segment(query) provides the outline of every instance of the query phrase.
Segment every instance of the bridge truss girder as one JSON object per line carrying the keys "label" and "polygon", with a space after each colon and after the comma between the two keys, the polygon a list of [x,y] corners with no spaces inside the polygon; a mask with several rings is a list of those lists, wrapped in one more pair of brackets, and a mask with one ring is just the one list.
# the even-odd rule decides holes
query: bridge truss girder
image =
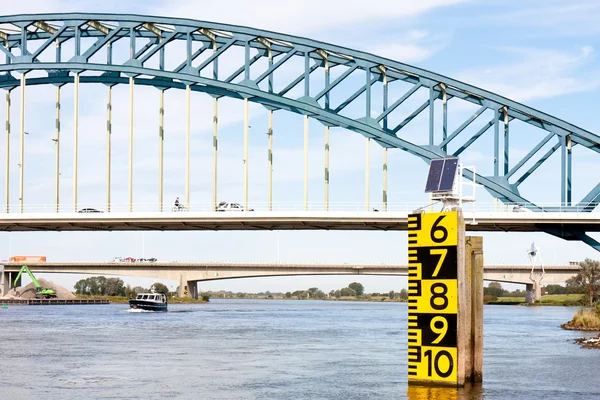
{"label": "bridge truss girder", "polygon": [[[8,91],[24,85],[26,73],[43,70],[48,76],[27,79],[27,85],[52,84],[59,87],[69,83],[102,83],[109,86],[126,83],[153,86],[161,90],[172,88],[204,92],[216,98],[226,96],[259,103],[271,110],[286,110],[317,119],[327,126],[353,130],[387,148],[398,148],[428,161],[443,156],[459,156],[489,130],[493,132],[493,146],[490,150],[494,175],[485,176],[466,170],[466,178],[474,179],[496,198],[505,203],[521,203],[536,211],[556,211],[534,204],[521,195],[518,188],[554,153],[560,150],[561,173],[554,178],[560,188],[560,211],[593,211],[600,200],[600,183],[577,203],[572,200],[572,147],[579,145],[600,154],[600,136],[550,115],[490,92],[439,74],[363,52],[304,38],[251,28],[194,20],[132,15],[71,13],[8,16],[0,17],[0,50],[7,60],[0,67],[0,86]],[[516,163],[510,163],[510,125],[514,119],[547,132],[544,138]],[[448,132],[449,100],[467,102],[481,107],[452,132]],[[403,129],[416,117],[425,111],[429,113],[428,136],[423,144],[414,143],[401,136]],[[390,126],[391,117],[419,91],[428,91],[428,100],[412,110],[400,123]],[[237,69],[225,76],[219,71],[219,59],[225,60],[230,49],[242,48],[244,56]],[[481,128],[454,150],[449,149],[465,129],[482,119],[481,115],[490,110],[494,117],[483,121]],[[113,57],[113,47],[120,42],[128,43],[129,59],[116,63]],[[390,95],[389,86],[401,81],[412,87],[401,95]],[[293,79],[287,78],[280,71],[290,71],[297,60],[304,66]],[[436,105],[442,106],[442,130],[437,133],[434,121]],[[346,110],[358,104],[365,107],[362,115],[348,116]],[[344,94],[338,104],[332,103],[332,94],[339,94],[342,87],[355,90]],[[65,57],[63,44],[73,42],[73,54]],[[274,90],[275,79],[285,80],[286,85],[281,90]],[[381,97],[376,99],[374,94],[376,85],[380,85]],[[376,113],[372,106],[377,101],[383,105]],[[101,51],[106,55],[104,62],[97,57]],[[291,95],[296,91],[302,92],[301,97]],[[13,76],[22,73],[21,81]]]}

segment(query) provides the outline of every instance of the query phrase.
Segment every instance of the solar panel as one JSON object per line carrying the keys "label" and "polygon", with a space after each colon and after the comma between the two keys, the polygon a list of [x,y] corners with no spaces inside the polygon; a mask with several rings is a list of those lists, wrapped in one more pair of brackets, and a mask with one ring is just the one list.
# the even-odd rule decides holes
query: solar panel
{"label": "solar panel", "polygon": [[429,171],[428,178],[426,184],[425,193],[433,192],[439,190],[439,183],[441,179],[444,163],[444,159],[435,159],[431,161]]}
{"label": "solar panel", "polygon": [[444,166],[442,174],[441,183],[440,181],[439,191],[452,191],[453,189],[458,163],[458,158],[449,158],[445,159]]}
{"label": "solar panel", "polygon": [[458,157],[448,157],[450,158],[436,159],[431,161],[425,192],[428,193],[444,191],[452,191],[453,189],[458,163]]}

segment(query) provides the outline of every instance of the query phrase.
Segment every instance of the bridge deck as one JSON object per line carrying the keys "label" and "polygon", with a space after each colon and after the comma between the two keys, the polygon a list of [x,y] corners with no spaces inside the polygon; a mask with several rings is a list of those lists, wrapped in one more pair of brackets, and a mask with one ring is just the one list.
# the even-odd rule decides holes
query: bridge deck
{"label": "bridge deck", "polygon": [[[148,230],[176,231],[191,230],[393,230],[398,231],[407,230],[407,212],[324,212],[300,211],[302,212],[245,212],[229,213],[207,212],[168,213],[148,212],[84,214],[80,213],[18,213],[0,214],[0,231],[115,231]],[[515,213],[507,212],[464,212],[467,231],[488,231],[527,232],[542,231],[546,228],[576,227],[580,231],[593,232],[600,232],[600,213],[550,212]]]}

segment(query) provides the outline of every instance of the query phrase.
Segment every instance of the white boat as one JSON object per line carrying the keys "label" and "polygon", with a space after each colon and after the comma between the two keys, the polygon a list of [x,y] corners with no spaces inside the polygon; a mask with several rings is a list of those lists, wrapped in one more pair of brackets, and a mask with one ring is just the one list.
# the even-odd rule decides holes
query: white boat
{"label": "white boat", "polygon": [[150,311],[167,311],[168,302],[165,294],[161,293],[138,293],[135,299],[129,299],[130,309],[138,309]]}

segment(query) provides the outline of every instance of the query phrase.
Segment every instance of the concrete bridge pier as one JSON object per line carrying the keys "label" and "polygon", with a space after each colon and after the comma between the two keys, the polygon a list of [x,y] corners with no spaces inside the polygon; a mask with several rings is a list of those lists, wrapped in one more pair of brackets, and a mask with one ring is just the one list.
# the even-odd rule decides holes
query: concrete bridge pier
{"label": "concrete bridge pier", "polygon": [[0,296],[4,296],[8,291],[9,290],[8,286],[9,278],[8,273],[4,272],[4,266],[0,264]]}
{"label": "concrete bridge pier", "polygon": [[526,303],[535,303],[533,302],[541,301],[541,283],[539,282],[532,282],[534,283],[530,283],[526,284]]}
{"label": "concrete bridge pier", "polygon": [[178,297],[184,297],[185,295],[185,291],[187,290],[187,286],[184,285],[184,281],[183,274],[181,274],[180,277],[180,281],[178,289]]}
{"label": "concrete bridge pier", "polygon": [[188,294],[190,298],[198,299],[197,281],[187,281]]}
{"label": "concrete bridge pier", "polygon": [[185,297],[186,295],[185,291],[187,290],[187,297],[198,299],[197,281],[193,280],[187,280],[188,277],[183,274],[180,274],[180,280],[178,297]]}
{"label": "concrete bridge pier", "polygon": [[[1,272],[0,275],[1,276],[0,281],[0,290],[2,295],[4,295],[11,289],[15,287],[21,286],[21,276],[17,282],[17,285],[15,286],[13,281],[16,277],[18,273],[16,272]],[[2,270],[4,269],[3,267]]]}

